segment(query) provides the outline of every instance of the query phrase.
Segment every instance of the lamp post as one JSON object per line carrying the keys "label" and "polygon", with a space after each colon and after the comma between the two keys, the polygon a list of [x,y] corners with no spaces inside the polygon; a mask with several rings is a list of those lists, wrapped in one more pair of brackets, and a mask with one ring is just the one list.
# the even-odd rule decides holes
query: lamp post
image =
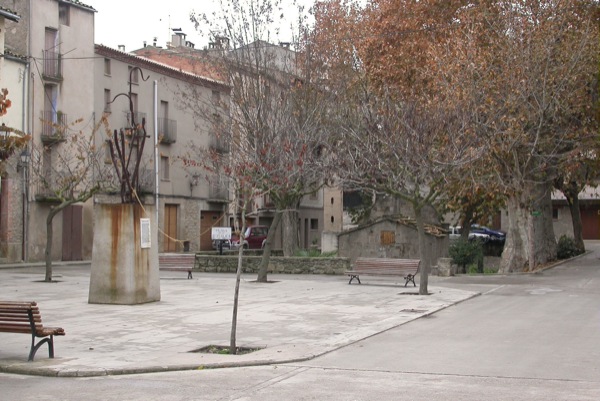
{"label": "lamp post", "polygon": [[22,230],[23,234],[22,239],[22,260],[27,262],[28,256],[27,250],[28,240],[28,170],[31,154],[26,147],[20,154],[20,160],[18,165],[21,169],[22,173],[22,219],[23,223]]}

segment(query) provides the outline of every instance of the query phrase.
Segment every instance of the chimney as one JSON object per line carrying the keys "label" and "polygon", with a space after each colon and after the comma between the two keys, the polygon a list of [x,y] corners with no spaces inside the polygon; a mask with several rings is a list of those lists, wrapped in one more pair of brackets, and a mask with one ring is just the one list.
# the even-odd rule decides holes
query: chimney
{"label": "chimney", "polygon": [[153,40],[153,46],[156,47],[157,45],[157,37],[154,37]]}
{"label": "chimney", "polygon": [[143,47],[145,48],[147,46],[147,42],[145,41],[143,41]]}
{"label": "chimney", "polygon": [[125,52],[125,45],[118,45],[118,50]]}

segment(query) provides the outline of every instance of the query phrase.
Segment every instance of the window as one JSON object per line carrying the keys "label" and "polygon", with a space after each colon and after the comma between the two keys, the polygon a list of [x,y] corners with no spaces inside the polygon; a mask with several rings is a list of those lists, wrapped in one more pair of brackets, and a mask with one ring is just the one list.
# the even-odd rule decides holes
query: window
{"label": "window", "polygon": [[310,229],[313,230],[318,230],[318,219],[310,219]]}
{"label": "window", "polygon": [[45,27],[44,50],[43,52],[44,56],[44,66],[43,75],[48,78],[56,79],[60,79],[62,75],[60,59],[60,49],[57,30],[53,28]]}
{"label": "window", "polygon": [[164,180],[169,180],[170,175],[169,172],[169,157],[165,156],[161,156],[161,173],[162,171],[161,178]]}
{"label": "window", "polygon": [[161,114],[162,118],[167,119],[169,118],[169,111],[168,102],[164,101],[160,101],[160,116]]}
{"label": "window", "polygon": [[391,245],[395,244],[395,232],[393,231],[381,231],[380,235],[380,239],[381,245]]}
{"label": "window", "polygon": [[131,93],[130,96],[131,101],[133,105],[133,110],[136,114],[138,110],[138,95],[135,93]]}
{"label": "window", "polygon": [[104,112],[106,113],[110,113],[111,111],[111,102],[112,100],[111,93],[110,89],[104,89]]}
{"label": "window", "polygon": [[221,94],[219,91],[215,90],[213,90],[212,93],[212,102],[216,104],[217,106],[221,99]]}
{"label": "window", "polygon": [[139,72],[139,70],[133,67],[129,66],[128,68],[129,78],[129,82],[133,84],[138,84],[139,80],[138,78]]}
{"label": "window", "polygon": [[104,144],[104,163],[107,164],[112,164],[112,160],[110,150],[110,143],[111,141],[107,139]]}
{"label": "window", "polygon": [[558,220],[559,218],[559,209],[555,207],[552,210],[552,216],[553,220]]}
{"label": "window", "polygon": [[112,75],[111,74],[111,60],[107,58],[105,58],[104,61],[104,74],[108,76]]}
{"label": "window", "polygon": [[59,3],[59,23],[63,25],[69,26],[70,24],[70,5],[65,3]]}

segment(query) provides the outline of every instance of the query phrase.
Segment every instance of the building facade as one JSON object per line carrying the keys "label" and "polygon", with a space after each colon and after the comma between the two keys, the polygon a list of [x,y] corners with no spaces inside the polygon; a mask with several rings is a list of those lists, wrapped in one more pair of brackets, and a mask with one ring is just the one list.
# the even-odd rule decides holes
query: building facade
{"label": "building facade", "polygon": [[[19,1],[2,0],[1,5],[12,9],[21,17],[19,22],[7,22],[5,39],[6,47],[16,55],[25,57],[26,62],[20,70],[18,81],[24,86],[21,112],[23,116],[22,130],[30,134],[32,138],[28,150],[31,154],[43,155],[38,158],[50,177],[52,170],[57,168],[56,156],[64,147],[64,134],[68,128],[83,129],[94,119],[93,95],[94,19],[95,9],[78,1],[54,0]],[[51,257],[56,260],[78,260],[90,257],[93,231],[93,223],[89,205],[77,205],[70,207],[54,220],[53,231],[55,242]],[[45,221],[49,211],[54,205],[43,188],[32,184],[32,167],[25,170],[26,200],[22,220],[24,226],[22,260],[44,260],[46,237]],[[74,128],[75,121],[81,121],[83,126]]]}
{"label": "building facade", "polygon": [[159,252],[174,252],[206,250],[212,249],[211,227],[223,225],[225,207],[229,200],[229,193],[226,182],[220,181],[217,175],[192,173],[184,168],[184,160],[194,160],[201,156],[194,149],[219,148],[219,144],[212,135],[211,124],[197,116],[192,110],[181,103],[182,92],[194,92],[199,104],[206,104],[217,98],[227,101],[230,88],[222,82],[182,71],[176,68],[144,58],[96,44],[95,108],[98,115],[105,113],[111,133],[129,127],[131,123],[131,110],[127,95],[132,100],[134,119],[138,125],[144,120],[148,136],[142,158],[140,173],[143,194],[155,194],[158,181]]}

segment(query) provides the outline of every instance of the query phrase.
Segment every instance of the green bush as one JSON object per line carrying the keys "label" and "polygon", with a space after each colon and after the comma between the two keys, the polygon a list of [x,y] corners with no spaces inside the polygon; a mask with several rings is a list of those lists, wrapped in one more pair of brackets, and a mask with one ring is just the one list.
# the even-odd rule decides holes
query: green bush
{"label": "green bush", "polygon": [[477,266],[477,272],[483,273],[483,250],[482,243],[478,241],[467,241],[460,239],[450,246],[449,251],[449,255],[453,263],[461,267],[461,272],[466,273],[467,271],[467,266],[474,264]]}
{"label": "green bush", "polygon": [[566,235],[562,235],[559,239],[557,247],[557,255],[558,259],[566,259],[571,258],[578,255],[582,253],[582,250],[578,249],[573,238]]}

